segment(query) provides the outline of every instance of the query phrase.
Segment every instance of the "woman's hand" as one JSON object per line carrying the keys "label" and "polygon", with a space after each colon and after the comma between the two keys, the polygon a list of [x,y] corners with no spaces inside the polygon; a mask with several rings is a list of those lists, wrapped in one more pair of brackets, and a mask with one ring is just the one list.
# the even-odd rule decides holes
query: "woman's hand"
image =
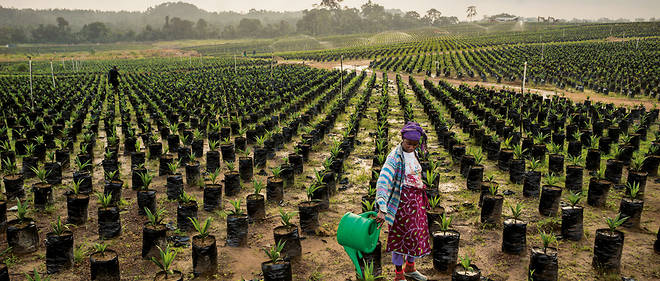
{"label": "woman's hand", "polygon": [[379,229],[385,222],[385,218],[386,214],[383,212],[379,211],[376,218],[375,219],[378,224]]}

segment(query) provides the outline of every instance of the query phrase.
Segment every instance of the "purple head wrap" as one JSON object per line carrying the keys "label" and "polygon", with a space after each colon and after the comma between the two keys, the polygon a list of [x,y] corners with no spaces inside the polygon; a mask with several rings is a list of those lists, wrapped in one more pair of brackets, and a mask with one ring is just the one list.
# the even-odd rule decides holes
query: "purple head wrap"
{"label": "purple head wrap", "polygon": [[420,141],[420,144],[422,151],[426,151],[426,143],[427,137],[425,132],[418,123],[410,121],[405,124],[405,125],[401,130],[402,137],[406,139],[416,141]]}

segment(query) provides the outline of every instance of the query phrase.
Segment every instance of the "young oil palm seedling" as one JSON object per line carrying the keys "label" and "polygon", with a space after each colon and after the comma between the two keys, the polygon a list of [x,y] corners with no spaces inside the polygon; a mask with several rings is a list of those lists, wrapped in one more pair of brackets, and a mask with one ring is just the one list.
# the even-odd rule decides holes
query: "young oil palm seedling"
{"label": "young oil palm seedling", "polygon": [[26,153],[26,154],[22,159],[22,172],[26,178],[32,178],[35,176],[34,172],[32,168],[33,168],[38,166],[39,158],[35,156],[34,149],[35,151],[35,145],[31,143],[25,145]]}
{"label": "young oil palm seedling", "polygon": [[472,191],[481,191],[481,185],[483,177],[484,166],[481,164],[484,159],[483,155],[480,149],[474,152],[472,156],[474,159],[474,163],[469,168],[467,172],[467,188]]}
{"label": "young oil palm seedling", "polygon": [[596,235],[594,245],[594,251],[592,263],[593,267],[604,272],[618,272],[620,267],[621,258],[624,241],[624,233],[615,229],[624,223],[629,218],[625,217],[622,217],[620,213],[614,218],[607,218],[606,222],[609,228],[605,228],[596,230]]}
{"label": "young oil palm seedling", "polygon": [[82,183],[82,181],[73,181],[71,185],[67,194],[67,211],[68,215],[67,222],[71,224],[80,225],[84,224],[87,220],[88,212],[89,199],[89,195],[80,193],[80,186]]}
{"label": "young oil palm seedling", "polygon": [[525,171],[525,164],[524,153],[527,151],[519,144],[513,145],[513,158],[509,162],[509,168],[508,166],[509,173],[509,177],[511,182],[518,183],[522,182]]}
{"label": "young oil palm seedling", "polygon": [[230,211],[229,215],[227,217],[227,236],[226,240],[228,246],[233,247],[242,247],[247,245],[248,227],[248,216],[244,214],[241,208],[241,199],[237,199],[235,200],[231,200],[230,202],[234,209]]}
{"label": "young oil palm seedling", "polygon": [[156,190],[150,189],[149,187],[151,184],[154,176],[148,172],[140,174],[140,176],[142,183],[142,187],[137,193],[138,209],[138,213],[143,216],[145,215],[144,209],[148,208],[152,213],[156,211]]}
{"label": "young oil palm seedling", "polygon": [[306,189],[307,201],[299,203],[298,208],[300,216],[300,223],[301,231],[307,234],[315,234],[319,226],[318,216],[320,207],[321,204],[319,200],[314,200],[315,194],[322,186],[315,182],[307,186]]}
{"label": "young oil palm seedling", "polygon": [[567,160],[568,164],[566,167],[566,182],[565,187],[571,190],[581,190],[582,186],[583,178],[583,173],[584,169],[581,165],[583,159],[581,155],[578,156],[568,155]]}
{"label": "young oil palm seedling", "polygon": [[177,228],[182,231],[188,231],[193,229],[193,225],[190,223],[190,219],[192,218],[196,219],[198,210],[197,199],[183,190],[178,198],[177,215]]}
{"label": "young oil palm seedling", "polygon": [[185,172],[186,182],[188,186],[199,186],[203,183],[200,183],[201,179],[200,174],[200,165],[199,161],[196,160],[195,157],[194,153],[190,153],[188,162],[185,165]]}
{"label": "young oil palm seedling", "polygon": [[82,160],[78,157],[75,161],[75,166],[77,167],[77,171],[74,172],[73,177],[73,181],[78,181],[82,180],[81,188],[81,193],[85,194],[89,194],[94,192],[92,182],[92,177],[91,170],[92,168],[91,164],[91,160]]}
{"label": "young oil palm seedling", "polygon": [[[278,203],[284,199],[284,181],[282,178],[271,176],[266,179],[266,200]],[[273,173],[281,173],[281,169],[277,166]]]}
{"label": "young oil palm seedling", "polygon": [[56,151],[49,151],[47,154],[47,162],[44,163],[44,168],[46,169],[47,173],[46,181],[50,184],[53,185],[61,184],[62,180],[62,167],[60,163],[56,161]]}
{"label": "young oil palm seedling", "polygon": [[[481,207],[483,202],[483,197],[486,195],[490,194],[490,189],[494,187],[496,193],[498,188],[498,184],[499,183],[495,182],[494,174],[490,174],[485,176],[483,181],[482,181],[480,194],[479,201],[478,205]],[[496,194],[492,194],[493,196],[498,194],[494,193]]]}
{"label": "young oil palm seedling", "polygon": [[291,220],[295,216],[295,212],[287,212],[280,208],[279,211],[281,223],[282,225],[275,228],[273,230],[275,241],[277,243],[281,242],[287,245],[283,248],[284,256],[290,259],[295,259],[301,256],[302,252],[299,235],[298,228]]}
{"label": "young oil palm seedling", "polygon": [[92,280],[120,280],[120,275],[118,257],[116,252],[108,248],[108,245],[104,243],[95,243],[93,246],[93,253],[89,256],[90,266],[90,272]]}
{"label": "young oil palm seedling", "polygon": [[562,216],[561,233],[563,238],[575,241],[581,240],[583,233],[583,208],[578,205],[582,198],[582,194],[580,191],[576,193],[572,192],[566,197],[569,202],[570,206],[565,206],[561,208]]}
{"label": "young oil palm seedling", "polygon": [[361,201],[362,207],[362,212],[375,211],[376,206],[376,202],[374,201],[363,200]]}
{"label": "young oil palm seedling", "polygon": [[563,174],[564,168],[564,163],[563,146],[550,142],[548,146],[549,146],[549,151],[550,153],[548,157],[548,168],[549,172],[557,174]]}
{"label": "young oil palm seedling", "polygon": [[221,172],[219,167],[214,172],[210,173],[209,176],[210,183],[206,183],[203,192],[203,204],[204,210],[211,212],[220,207],[222,196],[222,185],[218,184],[218,178]]}
{"label": "young oil palm seedling", "polygon": [[642,213],[644,205],[644,200],[638,199],[640,188],[640,184],[636,182],[632,183],[627,183],[626,190],[627,196],[622,198],[620,203],[619,210],[620,215],[627,218],[623,224],[624,227],[639,227]]}
{"label": "young oil palm seedling", "polygon": [[242,186],[241,185],[240,176],[239,172],[235,171],[235,162],[225,162],[225,165],[228,171],[224,173],[225,189],[225,196],[229,197],[238,194],[241,190]]}
{"label": "young oil palm seedling", "polygon": [[280,166],[276,166],[272,168],[270,168],[270,169],[273,175],[273,177],[278,178],[280,178],[281,177],[282,169]]}
{"label": "young oil palm seedling", "polygon": [[107,173],[105,175],[104,193],[111,193],[113,196],[113,202],[117,202],[117,201],[121,200],[121,196],[123,187],[123,182],[120,178],[120,174],[119,170],[115,170]]}
{"label": "young oil palm seedling", "polygon": [[533,278],[535,280],[557,280],[558,269],[557,248],[550,247],[550,245],[557,242],[556,235],[542,231],[540,233],[542,244],[542,248],[538,247],[533,247],[532,249],[528,271],[530,274],[529,278]]}
{"label": "young oil palm seedling", "polygon": [[500,223],[502,211],[503,200],[503,196],[498,194],[498,186],[491,177],[491,180],[488,184],[488,194],[483,195],[482,201],[481,212],[481,223],[483,224],[496,225]]}
{"label": "young oil palm seedling", "polygon": [[45,209],[49,205],[53,204],[52,185],[46,181],[49,172],[45,168],[41,167],[32,167],[31,169],[39,180],[38,183],[33,184],[32,189],[34,196],[33,204],[35,208],[40,209]]}
{"label": "young oil palm seedling", "polygon": [[10,160],[12,159],[7,158],[2,160],[3,164],[3,169],[5,173],[3,177],[3,181],[5,190],[5,194],[8,200],[13,200],[17,198],[24,198],[25,194],[24,187],[24,179],[23,175],[18,172],[18,169],[15,161]]}
{"label": "young oil palm seedling", "polygon": [[326,183],[326,178],[327,174],[322,171],[314,170],[314,180],[312,184],[316,187],[315,188],[312,195],[312,199],[318,200],[320,209],[325,210],[329,208],[329,199],[330,193],[329,195],[328,186],[324,183]]}
{"label": "young oil palm seedling", "polygon": [[142,258],[147,259],[157,256],[158,252],[158,248],[167,245],[167,227],[162,223],[165,211],[164,209],[159,209],[152,212],[149,208],[144,208],[144,211],[147,217],[147,221],[143,228],[142,243]]}
{"label": "young oil palm seedling", "polygon": [[591,206],[603,206],[606,202],[609,192],[613,184],[607,179],[606,172],[607,169],[605,167],[601,166],[599,170],[596,172],[595,176],[590,179],[588,188],[587,197],[587,203]]}
{"label": "young oil palm seedling", "polygon": [[562,191],[561,187],[557,185],[559,182],[559,178],[553,173],[548,173],[544,178],[546,184],[542,186],[541,195],[539,201],[539,213],[545,216],[550,216],[556,214],[559,210],[560,199]]}
{"label": "young oil palm seedling", "polygon": [[272,280],[280,279],[283,280],[292,280],[292,276],[291,265],[289,261],[283,259],[284,255],[282,253],[284,249],[286,242],[284,241],[278,241],[275,245],[268,249],[263,250],[266,254],[269,260],[261,264],[262,271],[265,279]]}
{"label": "young oil palm seedling", "polygon": [[147,219],[147,225],[156,226],[161,224],[162,222],[165,211],[164,209],[159,209],[153,213],[149,209],[145,208],[145,212]]}
{"label": "young oil palm seedling", "polygon": [[606,168],[605,175],[606,179],[616,185],[620,183],[622,175],[624,165],[629,165],[624,160],[624,155],[626,152],[623,147],[617,147],[614,151],[613,158],[606,161]]}
{"label": "young oil palm seedling", "polygon": [[48,274],[56,273],[73,265],[74,256],[73,249],[73,232],[69,231],[69,225],[63,223],[61,218],[59,215],[55,222],[51,223],[52,231],[46,234],[46,266]]}
{"label": "young oil palm seedling", "polygon": [[374,273],[375,269],[373,260],[369,262],[365,262],[364,266],[362,268],[362,276],[361,280],[366,281],[372,281],[384,279],[386,277],[383,275],[378,275]]}
{"label": "young oil palm seedling", "polygon": [[[184,188],[183,179],[182,175],[178,171],[180,165],[180,161],[174,160],[167,164],[169,171],[166,181],[166,192],[168,200],[176,200],[182,192]],[[188,168],[186,165],[186,171]],[[188,173],[185,174],[188,176]]]}
{"label": "young oil palm seedling", "polygon": [[502,147],[500,150],[497,158],[498,162],[498,167],[502,170],[506,171],[509,169],[510,163],[514,156],[514,146],[512,142],[513,141],[513,137],[507,137],[502,143]]}
{"label": "young oil palm seedling", "polygon": [[265,216],[265,199],[261,192],[264,188],[264,183],[255,179],[252,182],[253,189],[253,193],[248,195],[246,199],[248,217],[251,222],[257,220],[262,220]]}
{"label": "young oil palm seedling", "polygon": [[521,218],[523,207],[521,203],[516,203],[516,205],[510,205],[508,206],[511,213],[511,218],[504,221],[503,225],[502,240],[502,246],[501,248],[503,252],[511,254],[521,254],[526,248],[526,229],[527,223],[519,219]]}
{"label": "young oil palm seedling", "polygon": [[437,222],[440,222],[442,215],[444,215],[444,209],[441,205],[441,196],[435,196],[429,199],[429,208],[426,212],[427,220],[428,223],[429,233],[433,233],[438,230],[438,226]]}
{"label": "young oil palm seedling", "polygon": [[177,253],[177,249],[171,249],[168,244],[164,250],[159,246],[158,248],[160,260],[155,257],[153,257],[150,259],[161,271],[156,274],[155,280],[183,280],[183,274],[179,271],[173,270],[172,265],[176,257]]}
{"label": "young oil palm seedling", "polygon": [[225,166],[228,172],[234,171],[235,167],[235,163],[231,162],[224,162],[225,164]]}
{"label": "young oil palm seedling", "polygon": [[476,281],[481,279],[481,272],[477,266],[472,263],[472,259],[466,254],[460,258],[459,264],[455,266],[454,272],[452,274],[452,281],[467,280],[472,281]]}
{"label": "young oil palm seedling", "polygon": [[249,181],[252,179],[253,175],[253,165],[254,167],[253,159],[254,158],[250,157],[251,152],[249,148],[245,148],[245,149],[240,151],[240,152],[242,156],[238,159],[240,178],[245,182]]}
{"label": "young oil palm seedling", "polygon": [[430,169],[427,172],[426,170],[426,175],[424,183],[428,189],[437,189],[437,187],[439,183],[439,174],[434,171]]}
{"label": "young oil palm seedling", "polygon": [[438,227],[438,231],[431,233],[433,241],[433,245],[432,252],[434,257],[433,262],[433,268],[438,271],[443,272],[451,272],[456,264],[458,257],[458,246],[461,236],[459,232],[449,228],[451,227],[452,217],[448,217],[445,213],[440,216],[440,221],[434,223]]}
{"label": "young oil palm seedling", "polygon": [[217,265],[217,251],[216,240],[214,236],[210,234],[210,227],[212,218],[208,217],[202,224],[195,218],[189,218],[194,228],[197,230],[198,234],[194,236],[192,245],[193,271],[195,276],[211,276],[216,273]]}
{"label": "young oil palm seedling", "polygon": [[387,156],[386,154],[380,154],[376,156],[376,158],[380,164],[376,166],[380,166],[385,163]]}
{"label": "young oil palm seedling", "polygon": [[[639,183],[639,194],[642,195],[644,194],[647,180],[649,174],[645,168],[645,163],[654,162],[652,156],[644,156],[640,153],[635,153],[630,163],[628,171],[627,183]],[[652,153],[648,155],[653,155]]]}
{"label": "young oil palm seedling", "polygon": [[119,209],[117,206],[113,205],[112,194],[95,193],[98,199],[99,206],[98,211],[98,226],[99,236],[103,239],[107,239],[115,237],[119,235],[121,231],[121,225]]}
{"label": "young oil palm seedling", "polygon": [[7,243],[9,247],[11,247],[13,252],[21,254],[26,253],[30,253],[36,251],[38,247],[39,236],[38,229],[35,222],[32,218],[27,217],[28,211],[28,203],[22,203],[20,199],[16,199],[17,214],[15,219],[7,222]]}
{"label": "young oil palm seedling", "polygon": [[540,166],[540,161],[536,159],[531,159],[529,162],[529,171],[524,175],[523,188],[523,195],[526,197],[534,197],[538,196],[540,187],[541,174],[538,170]]}
{"label": "young oil palm seedling", "polygon": [[223,161],[228,162],[234,162],[235,160],[235,149],[234,145],[231,141],[231,137],[226,137],[221,144],[220,147],[221,152]]}
{"label": "young oil palm seedling", "polygon": [[477,165],[481,165],[484,159],[483,153],[481,149],[477,149],[473,154],[474,160],[474,164]]}

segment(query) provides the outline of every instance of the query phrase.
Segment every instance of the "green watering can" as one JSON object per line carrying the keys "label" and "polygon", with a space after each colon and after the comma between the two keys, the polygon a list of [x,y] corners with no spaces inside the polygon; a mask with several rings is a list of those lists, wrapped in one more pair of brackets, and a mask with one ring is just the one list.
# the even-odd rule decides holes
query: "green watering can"
{"label": "green watering can", "polygon": [[345,250],[354,264],[357,273],[360,278],[364,278],[358,260],[363,258],[363,253],[369,253],[373,252],[377,245],[380,233],[380,228],[375,220],[369,218],[370,215],[377,216],[376,212],[370,211],[358,215],[348,212],[343,216],[339,223],[337,231],[337,240],[339,244],[343,246]]}

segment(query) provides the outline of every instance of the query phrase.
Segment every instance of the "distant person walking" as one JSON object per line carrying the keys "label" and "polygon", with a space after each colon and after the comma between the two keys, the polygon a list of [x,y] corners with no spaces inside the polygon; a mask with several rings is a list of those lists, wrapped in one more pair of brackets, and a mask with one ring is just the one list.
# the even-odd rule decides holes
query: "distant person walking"
{"label": "distant person walking", "polygon": [[120,75],[118,71],[117,66],[113,66],[109,72],[108,75],[108,80],[111,85],[112,85],[113,89],[116,92],[118,90],[119,82],[119,75]]}
{"label": "distant person walking", "polygon": [[[381,170],[377,183],[376,201],[378,205],[378,214],[376,220],[379,224],[387,222],[389,229],[386,252],[392,252],[392,261],[395,266],[395,281],[404,281],[408,278],[417,281],[426,281],[427,277],[421,274],[415,267],[415,259],[420,258],[430,253],[429,236],[426,210],[428,206],[428,201],[425,190],[425,186],[422,180],[422,168],[418,158],[418,153],[426,153],[426,134],[419,124],[414,122],[409,122],[401,129],[402,142],[390,152]],[[403,266],[405,259],[405,269]]]}

